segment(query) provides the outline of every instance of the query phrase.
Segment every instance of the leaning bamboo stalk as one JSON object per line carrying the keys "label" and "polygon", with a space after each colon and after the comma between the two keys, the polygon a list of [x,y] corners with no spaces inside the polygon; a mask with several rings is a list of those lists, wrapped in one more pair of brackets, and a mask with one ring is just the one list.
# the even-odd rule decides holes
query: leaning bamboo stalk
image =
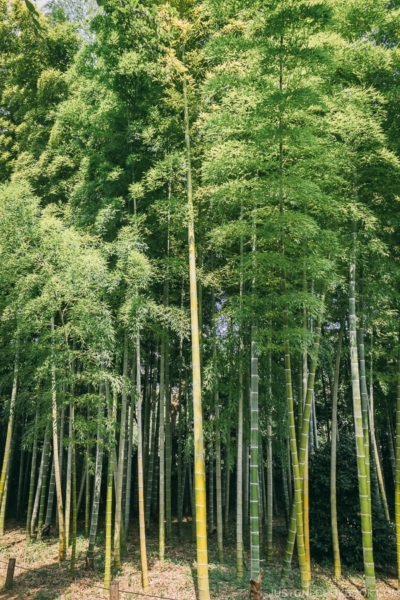
{"label": "leaning bamboo stalk", "polygon": [[60,468],[59,455],[58,432],[57,396],[56,387],[56,371],[54,353],[54,319],[53,316],[51,322],[52,344],[52,357],[51,374],[52,396],[52,419],[53,441],[53,456],[55,475],[57,502],[59,534],[59,561],[64,560],[66,551],[65,542],[64,516]]}
{"label": "leaning bamboo stalk", "polygon": [[13,459],[16,441],[16,429],[14,429],[12,436],[12,440],[11,444],[9,460],[8,467],[5,480],[4,491],[0,508],[0,537],[4,536],[5,528],[5,518],[7,503],[8,495],[8,491],[10,480],[11,466],[13,462]]}
{"label": "leaning bamboo stalk", "polygon": [[14,365],[14,373],[11,397],[10,408],[7,430],[5,448],[0,479],[0,505],[1,505],[5,489],[5,484],[7,472],[9,472],[10,456],[11,446],[14,427],[14,419],[16,399],[17,395],[18,377],[18,348],[17,350]]}

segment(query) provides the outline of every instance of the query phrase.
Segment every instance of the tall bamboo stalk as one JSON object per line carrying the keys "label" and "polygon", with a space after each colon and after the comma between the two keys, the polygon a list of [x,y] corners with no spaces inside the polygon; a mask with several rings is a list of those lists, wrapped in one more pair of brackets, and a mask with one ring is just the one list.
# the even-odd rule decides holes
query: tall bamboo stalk
{"label": "tall bamboo stalk", "polygon": [[127,408],[127,385],[128,363],[128,338],[127,331],[124,331],[124,338],[123,369],[124,385],[122,391],[120,430],[119,446],[118,465],[116,488],[115,513],[114,544],[114,556],[115,566],[117,570],[121,569],[121,555],[122,531],[123,522],[122,519],[122,503],[123,485],[124,463],[126,440],[125,441],[126,432]]}
{"label": "tall bamboo stalk", "polygon": [[331,467],[330,490],[331,514],[331,521],[334,567],[334,575],[337,580],[341,577],[341,564],[337,517],[336,471],[337,451],[337,432],[338,392],[340,368],[341,349],[342,345],[344,328],[344,318],[340,327],[338,339],[334,376],[332,399],[332,414],[331,437]]}
{"label": "tall bamboo stalk", "polygon": [[159,560],[163,562],[165,555],[165,351],[166,351],[164,338],[161,343],[160,379],[160,392],[159,409],[160,413],[159,426]]}
{"label": "tall bamboo stalk", "polygon": [[9,416],[7,430],[5,448],[0,479],[0,506],[2,502],[5,489],[6,476],[9,471],[10,461],[10,455],[11,445],[14,427],[14,419],[16,399],[17,395],[18,377],[18,350],[17,348],[14,364],[14,373],[11,397]]}
{"label": "tall bamboo stalk", "polygon": [[257,330],[254,324],[251,329],[251,381],[250,404],[250,414],[251,430],[250,439],[251,443],[250,448],[250,577],[252,589],[252,598],[257,599],[260,595],[260,585],[261,581],[260,560],[259,521],[259,456],[259,441],[258,388],[258,359],[256,351],[256,341],[255,341]]}
{"label": "tall bamboo stalk", "polygon": [[149,584],[146,547],[145,516],[144,489],[143,466],[142,416],[141,375],[140,348],[140,336],[138,330],[136,338],[136,386],[137,406],[136,410],[138,433],[138,482],[139,512],[140,553],[141,557],[142,577],[142,584],[144,592],[148,591]]}
{"label": "tall bamboo stalk", "polygon": [[117,399],[115,391],[113,394],[112,408],[109,404],[109,391],[108,384],[106,381],[106,390],[108,405],[108,412],[111,417],[111,425],[112,429],[110,433],[110,438],[108,441],[108,466],[107,483],[106,504],[105,527],[105,559],[104,582],[104,589],[108,591],[110,587],[112,568],[112,529],[113,497],[114,462],[115,450],[115,427],[117,411]]}
{"label": "tall bamboo stalk", "polygon": [[266,518],[267,522],[266,543],[266,558],[267,562],[271,562],[273,555],[273,466],[272,443],[272,354],[269,350],[268,357],[268,398],[269,402],[267,418],[267,512]]}
{"label": "tall bamboo stalk", "polygon": [[398,358],[397,383],[396,423],[396,456],[395,465],[396,469],[395,486],[395,524],[396,540],[397,562],[398,590],[400,587],[400,347],[399,345]]}
{"label": "tall bamboo stalk", "polygon": [[197,574],[198,578],[199,600],[209,600],[210,596],[209,589],[208,564],[207,533],[206,500],[205,472],[201,386],[200,346],[198,313],[195,240],[191,161],[190,130],[187,91],[186,75],[183,82],[184,117],[185,125],[186,160],[188,212],[189,275],[190,281],[190,303],[191,325],[192,359],[193,394],[194,431],[195,467],[195,488],[196,522]]}
{"label": "tall bamboo stalk", "polygon": [[349,305],[350,343],[352,387],[354,419],[356,441],[358,473],[363,551],[366,586],[369,600],[377,600],[373,553],[371,508],[370,497],[370,489],[368,485],[368,479],[365,450],[362,410],[358,358],[355,298],[356,272],[356,231],[355,224],[353,221],[352,242],[352,247],[350,261],[350,282]]}
{"label": "tall bamboo stalk", "polygon": [[59,456],[58,431],[58,414],[57,403],[56,380],[56,372],[54,352],[54,318],[52,317],[51,321],[52,343],[52,360],[51,371],[52,393],[52,420],[53,442],[53,457],[55,477],[57,502],[59,537],[59,561],[64,560],[66,552],[63,503],[61,479]]}
{"label": "tall bamboo stalk", "polygon": [[172,524],[171,501],[171,479],[172,457],[171,423],[171,397],[170,380],[169,357],[169,340],[167,335],[165,344],[166,344],[165,353],[166,351],[165,376],[165,491],[166,525],[166,538],[169,543],[172,539]]}
{"label": "tall bamboo stalk", "polygon": [[97,431],[96,454],[95,477],[93,493],[93,499],[91,516],[88,548],[86,558],[86,564],[87,568],[92,569],[94,568],[94,550],[96,539],[100,501],[100,497],[102,474],[103,457],[104,451],[102,430],[103,430],[104,405],[103,402],[105,385],[101,382],[100,387],[97,421]]}
{"label": "tall bamboo stalk", "polygon": [[71,552],[70,575],[70,579],[74,580],[75,574],[76,553],[77,539],[77,485],[76,462],[76,453],[75,430],[75,422],[74,405],[72,399],[70,406],[70,424],[69,428],[71,440],[70,439],[71,453],[71,464],[72,502],[72,547]]}
{"label": "tall bamboo stalk", "polygon": [[30,479],[29,490],[28,505],[26,525],[26,540],[29,541],[31,540],[31,523],[33,508],[34,495],[35,487],[36,469],[37,457],[38,435],[37,427],[38,419],[38,411],[36,408],[35,416],[34,431],[34,435],[32,453],[32,457]]}

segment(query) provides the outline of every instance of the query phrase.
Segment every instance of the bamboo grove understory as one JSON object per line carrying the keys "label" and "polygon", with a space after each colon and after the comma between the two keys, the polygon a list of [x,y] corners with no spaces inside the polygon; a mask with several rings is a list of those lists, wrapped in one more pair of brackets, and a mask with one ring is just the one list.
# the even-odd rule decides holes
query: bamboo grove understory
{"label": "bamboo grove understory", "polygon": [[[261,599],[262,573],[276,558],[276,523],[286,524],[286,540],[282,560],[282,586],[293,568],[299,569],[301,593],[308,594],[313,584],[312,561],[328,555],[337,580],[347,559],[344,536],[354,537],[362,555],[368,599],[376,600],[376,569],[391,561],[400,581],[400,149],[400,5],[380,0],[252,0],[88,1],[49,0],[43,12],[30,0],[0,0],[0,337],[1,343],[0,536],[4,535],[7,518],[25,522],[28,544],[53,531],[59,538],[59,561],[68,561],[74,579],[78,530],[87,538],[86,568],[95,569],[100,531],[104,531],[104,589],[123,567],[128,534],[137,530],[144,593],[150,588],[145,535],[158,531],[160,562],[190,529],[197,553],[198,600],[210,599],[208,540],[215,531],[218,562],[224,564],[228,531],[235,532],[237,579],[248,579],[252,600]],[[344,506],[341,495],[351,476],[359,497]],[[329,541],[317,544],[322,512],[326,512]],[[381,554],[382,530],[390,561]],[[327,493],[315,490],[324,479]],[[350,503],[357,517],[350,525]],[[348,466],[341,458],[349,447]]]}

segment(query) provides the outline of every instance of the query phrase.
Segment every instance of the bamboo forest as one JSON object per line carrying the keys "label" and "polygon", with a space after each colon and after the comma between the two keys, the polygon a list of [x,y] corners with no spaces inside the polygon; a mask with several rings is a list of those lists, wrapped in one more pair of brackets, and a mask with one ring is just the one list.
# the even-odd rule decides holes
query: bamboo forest
{"label": "bamboo forest", "polygon": [[9,599],[164,598],[171,600],[258,600],[270,598],[360,599],[399,598],[400,575],[400,0],[96,0],[0,0],[0,597]]}

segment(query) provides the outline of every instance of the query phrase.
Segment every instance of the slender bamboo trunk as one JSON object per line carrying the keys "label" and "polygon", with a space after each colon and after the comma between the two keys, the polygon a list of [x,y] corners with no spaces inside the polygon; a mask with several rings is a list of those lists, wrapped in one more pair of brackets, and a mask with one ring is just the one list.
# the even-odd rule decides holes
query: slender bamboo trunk
{"label": "slender bamboo trunk", "polygon": [[160,410],[159,433],[159,560],[163,562],[165,555],[165,349],[165,340],[162,340],[161,349],[160,378]]}
{"label": "slender bamboo trunk", "polygon": [[[113,397],[112,407],[109,406],[108,411],[110,415],[111,412],[111,425],[112,429],[108,443],[109,448],[108,453],[108,465],[107,484],[106,505],[105,528],[105,560],[104,583],[104,589],[108,591],[110,587],[112,568],[112,535],[113,491],[114,467],[115,443],[115,428],[117,412],[117,399],[115,391]],[[107,399],[109,398],[108,385],[106,382],[106,389]]]}
{"label": "slender bamboo trunk", "polygon": [[[91,449],[90,447],[89,432],[87,436],[86,447],[85,474],[85,537],[87,538],[89,537],[90,517],[90,472],[89,468]],[[88,422],[90,421],[89,406],[87,406],[87,416]]]}
{"label": "slender bamboo trunk", "polygon": [[360,499],[361,519],[364,565],[366,585],[369,600],[376,600],[377,596],[376,592],[375,571],[374,566],[372,536],[372,523],[370,507],[370,491],[368,487],[368,478],[365,449],[359,371],[357,344],[355,298],[356,244],[356,235],[355,224],[354,222],[352,235],[353,241],[350,262],[350,282],[349,305],[350,340],[352,388],[357,457],[359,490]]}
{"label": "slender bamboo trunk", "polygon": [[250,450],[249,445],[246,440],[244,447],[243,475],[243,528],[246,533],[246,537],[249,530],[249,507],[250,491],[249,462],[249,458]]}
{"label": "slender bamboo trunk", "polygon": [[150,524],[151,510],[152,501],[153,495],[153,478],[154,466],[156,451],[157,436],[158,409],[158,403],[155,397],[153,401],[152,415],[153,413],[152,422],[152,426],[150,442],[150,454],[148,462],[148,476],[147,483],[146,506],[146,525],[148,528]]}
{"label": "slender bamboo trunk", "polygon": [[241,339],[239,339],[240,348],[239,349],[239,391],[237,443],[237,459],[236,488],[236,570],[238,580],[243,579],[243,560],[244,556],[243,535],[243,360]]}
{"label": "slender bamboo trunk", "polygon": [[[41,539],[42,535],[42,531],[44,519],[44,515],[45,501],[47,488],[48,470],[50,459],[50,434],[49,429],[50,428],[46,427],[45,437],[43,451],[44,452],[43,459],[42,478],[41,476],[40,485],[41,488],[40,493],[40,501],[38,522],[38,526],[37,539]],[[38,484],[39,487],[39,481]]]}
{"label": "slender bamboo trunk", "polygon": [[[285,372],[287,396],[289,425],[289,429],[291,456],[294,484],[294,497],[291,515],[282,575],[284,579],[287,577],[290,567],[294,544],[297,534],[297,545],[301,579],[301,584],[302,592],[308,594],[310,580],[306,560],[304,545],[304,525],[303,502],[303,481],[300,472],[299,459],[297,449],[296,431],[295,426],[293,396],[291,370],[291,359],[289,343],[285,343]],[[305,410],[303,416],[303,424],[305,417]]]}
{"label": "slender bamboo trunk", "polygon": [[166,347],[165,351],[166,355],[165,372],[165,497],[166,519],[166,540],[170,543],[172,539],[172,525],[171,502],[171,479],[172,457],[171,422],[171,397],[170,382],[169,359],[169,340],[167,336],[166,343]]}
{"label": "slender bamboo trunk", "polygon": [[9,458],[9,462],[5,480],[4,491],[0,508],[0,537],[4,536],[5,528],[5,519],[6,511],[8,496],[8,491],[10,482],[10,478],[13,461],[14,452],[16,443],[16,428],[14,428],[12,438]]}
{"label": "slender bamboo trunk", "polygon": [[267,499],[266,520],[267,524],[266,541],[266,558],[267,562],[271,562],[273,555],[273,465],[272,442],[272,355],[270,350],[268,356],[268,399],[269,401],[267,419]]}
{"label": "slender bamboo trunk", "polygon": [[186,76],[183,82],[184,115],[187,169],[188,226],[189,264],[191,324],[192,360],[193,392],[194,431],[195,468],[195,488],[196,522],[197,572],[198,580],[199,600],[209,600],[210,596],[209,588],[207,534],[206,497],[202,407],[201,388],[200,344],[199,333],[197,291],[196,262],[194,219],[191,164],[190,132]]}
{"label": "slender bamboo trunk", "polygon": [[[243,416],[243,351],[242,332],[239,328],[239,334],[238,338],[239,348],[238,383],[239,387],[238,394],[238,415],[237,438],[237,461],[236,484],[236,571],[238,580],[243,580],[243,560],[244,556],[243,533]],[[240,278],[239,287],[240,309],[242,313],[243,301],[244,282],[243,271],[243,257],[244,253],[243,234],[240,235]],[[243,220],[243,201],[241,198],[241,206],[240,219],[241,225]]]}
{"label": "slender bamboo trunk", "polygon": [[18,377],[18,348],[17,350],[14,365],[14,373],[12,390],[9,415],[6,438],[5,448],[0,479],[0,506],[2,502],[5,489],[5,485],[6,477],[10,467],[10,455],[11,445],[14,427],[14,419],[16,399],[17,395]]}
{"label": "slender bamboo trunk", "polygon": [[208,526],[210,535],[214,530],[214,459],[213,440],[211,439],[209,443],[209,449],[208,472],[208,518],[209,522]]}
{"label": "slender bamboo trunk", "polygon": [[77,511],[79,515],[79,513],[83,498],[84,490],[85,492],[86,476],[86,459],[85,457],[85,462],[82,470],[81,483],[79,490],[78,500],[77,505]]}
{"label": "slender bamboo trunk", "polygon": [[36,471],[37,457],[38,435],[37,427],[38,417],[38,410],[36,410],[35,416],[34,433],[31,468],[29,491],[28,504],[26,526],[26,540],[29,541],[31,540],[32,532],[31,524],[33,509],[34,494],[35,488]]}
{"label": "slender bamboo trunk", "polygon": [[374,406],[373,379],[373,359],[372,355],[373,343],[373,336],[371,332],[371,348],[370,371],[369,416],[370,432],[371,440],[372,460],[376,473],[377,480],[378,480],[380,496],[385,514],[385,517],[388,523],[390,523],[390,517],[385,486],[381,464],[380,455],[378,448],[375,429]]}
{"label": "slender bamboo trunk", "polygon": [[[70,441],[68,446],[67,459],[66,485],[65,506],[65,537],[66,551],[68,551],[70,539],[71,517],[72,491],[72,447],[73,425],[72,421],[73,411],[72,401],[69,409],[68,432],[68,436]],[[73,395],[73,385],[72,387],[72,397]],[[76,464],[74,469],[76,470]],[[76,471],[75,475],[76,478]]]}
{"label": "slender bamboo trunk", "polygon": [[394,442],[393,429],[389,409],[386,396],[385,399],[386,411],[387,425],[388,429],[387,430],[388,441],[390,460],[392,471],[393,478],[393,482],[397,481],[396,480],[396,459]]}
{"label": "slender bamboo trunk", "polygon": [[72,450],[71,457],[71,472],[72,494],[72,545],[71,552],[70,575],[72,581],[75,577],[76,549],[77,543],[77,485],[76,462],[76,446],[75,437],[74,414],[74,405],[72,400],[70,407],[70,423],[69,427],[70,435],[70,446]]}
{"label": "slender bamboo trunk", "polygon": [[59,535],[59,562],[65,559],[65,555],[66,551],[65,542],[64,516],[60,468],[59,455],[58,430],[57,398],[56,385],[56,371],[54,353],[54,317],[51,321],[52,341],[52,354],[53,352],[51,370],[52,392],[52,420],[53,442],[53,456],[55,476],[57,503]]}
{"label": "slender bamboo trunk", "polygon": [[[285,465],[286,464],[282,464],[282,482],[284,501],[285,517],[286,523],[288,530],[288,537],[289,535],[291,521],[290,518],[290,501],[287,480],[287,471]],[[291,535],[296,535],[295,520],[294,523],[294,529]],[[286,447],[286,442],[284,442],[284,443]]]}
{"label": "slender bamboo trunk", "polygon": [[125,445],[127,406],[127,385],[128,363],[128,336],[125,330],[124,335],[123,375],[124,379],[124,386],[122,392],[121,414],[120,431],[119,448],[118,465],[116,490],[115,513],[114,544],[114,556],[115,566],[117,570],[121,570],[121,554],[122,532],[122,505],[123,483],[124,465]]}
{"label": "slender bamboo trunk", "polygon": [[178,395],[178,439],[177,462],[178,477],[177,486],[177,507],[178,529],[178,535],[181,540],[182,536],[183,500],[184,484],[182,474],[182,456],[183,452],[182,435],[182,362],[182,339],[181,337],[180,350],[179,382]]}
{"label": "slender bamboo trunk", "polygon": [[252,599],[257,600],[260,596],[261,575],[260,566],[259,518],[259,459],[259,426],[258,403],[258,358],[256,352],[256,343],[255,341],[257,330],[253,324],[251,331],[251,376],[250,411],[251,431],[250,464],[250,579],[252,594]]}
{"label": "slender bamboo trunk", "polygon": [[396,469],[395,486],[395,523],[396,541],[397,563],[398,588],[400,591],[400,347],[399,345],[397,380],[397,392],[396,415],[396,454],[395,465]]}
{"label": "slender bamboo trunk", "polygon": [[[371,495],[371,458],[370,443],[369,420],[369,402],[366,378],[365,357],[364,334],[364,329],[363,324],[358,331],[359,370],[360,380],[361,400],[362,420],[364,440],[365,456],[365,460],[368,492],[369,512],[372,516]],[[361,298],[360,297],[361,311],[361,321],[362,323],[364,318],[363,313]]]}
{"label": "slender bamboo trunk", "polygon": [[341,576],[341,564],[337,517],[336,471],[337,449],[337,428],[338,398],[338,392],[340,369],[340,361],[344,327],[344,318],[341,323],[338,340],[334,375],[334,379],[332,397],[332,414],[331,437],[331,467],[330,490],[331,512],[331,520],[332,538],[334,561],[334,577],[338,580]]}
{"label": "slender bamboo trunk", "polygon": [[148,591],[149,585],[147,561],[145,524],[144,488],[143,467],[143,453],[142,430],[142,410],[141,383],[140,350],[140,338],[138,330],[136,342],[136,386],[137,406],[136,411],[138,431],[138,486],[139,508],[139,521],[140,543],[140,549],[142,573],[142,584],[144,592]]}
{"label": "slender bamboo trunk", "polygon": [[102,474],[103,458],[104,451],[102,431],[103,427],[104,407],[103,402],[105,387],[103,382],[100,386],[98,413],[97,420],[97,432],[96,455],[95,475],[93,495],[92,513],[91,514],[89,540],[86,558],[86,568],[90,569],[94,569],[94,549],[96,541],[99,511]]}
{"label": "slender bamboo trunk", "polygon": [[226,466],[225,471],[225,477],[226,481],[225,486],[225,509],[224,522],[225,530],[228,530],[229,521],[230,501],[230,478],[231,474],[230,469],[230,444],[231,432],[229,426],[227,436],[225,452],[225,462]]}
{"label": "slender bamboo trunk", "polygon": [[[21,443],[20,452],[20,460],[19,467],[18,486],[17,499],[16,514],[16,518],[19,519],[23,489],[23,476],[24,472],[25,454],[24,448]],[[25,430],[26,424],[26,419],[23,427]]]}
{"label": "slender bamboo trunk", "polygon": [[[132,463],[133,441],[134,417],[134,396],[132,393],[131,400],[131,404],[129,408],[128,423],[128,430],[127,453],[127,477],[126,481],[125,502],[125,534],[127,537],[128,531],[130,518],[131,508],[131,499],[132,477]],[[132,378],[134,383],[134,378]]]}
{"label": "slender bamboo trunk", "polygon": [[45,518],[44,523],[44,527],[46,531],[50,527],[52,518],[54,504],[55,486],[55,473],[54,462],[53,460],[51,471],[49,487],[47,505]]}

